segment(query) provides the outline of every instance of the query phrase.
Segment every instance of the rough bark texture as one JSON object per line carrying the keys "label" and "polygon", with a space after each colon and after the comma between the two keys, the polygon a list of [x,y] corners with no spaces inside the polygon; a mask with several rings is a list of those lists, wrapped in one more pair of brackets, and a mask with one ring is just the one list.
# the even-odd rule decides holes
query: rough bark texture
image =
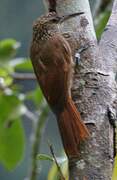
{"label": "rough bark texture", "polygon": [[[117,122],[117,0],[115,0],[113,6],[111,15],[104,32],[102,36],[99,44],[100,52],[103,58],[103,62],[104,66],[106,72],[110,74],[110,80],[109,82],[112,93],[111,96],[111,101],[109,103],[109,107],[111,111],[112,116],[111,120],[116,120]],[[115,144],[114,145],[115,147]]]}
{"label": "rough bark texture", "polygon": [[80,48],[85,47],[89,47],[80,54],[81,58],[75,70],[75,74],[73,86],[72,91],[73,98],[77,106],[80,111],[82,118],[85,122],[90,130],[91,136],[88,141],[81,144],[79,148],[79,157],[69,160],[69,166],[70,180],[110,180],[112,175],[113,155],[113,129],[109,122],[108,113],[108,109],[111,109],[115,114],[116,98],[116,81],[117,77],[116,73],[117,69],[117,30],[117,1],[115,1],[111,17],[99,44],[98,46],[97,42],[92,21],[90,9],[89,5],[88,0],[57,0],[57,10],[58,14],[67,14],[73,12],[77,12],[82,11],[86,13],[83,16],[74,18],[68,21],[61,27],[61,31],[65,36],[69,42],[73,51],[74,58],[77,52],[78,53]]}

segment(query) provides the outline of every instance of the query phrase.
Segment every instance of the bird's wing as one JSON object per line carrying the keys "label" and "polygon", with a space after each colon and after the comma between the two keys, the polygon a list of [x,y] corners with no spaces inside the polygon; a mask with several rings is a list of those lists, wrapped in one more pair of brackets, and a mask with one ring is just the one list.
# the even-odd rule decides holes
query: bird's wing
{"label": "bird's wing", "polygon": [[69,91],[69,78],[70,80],[69,74],[72,68],[72,58],[71,51],[69,45],[66,41],[62,36],[56,36],[47,41],[39,53],[39,54],[36,59],[32,59],[33,64],[37,79],[45,97],[47,101],[50,105],[55,113],[56,113],[63,110]]}

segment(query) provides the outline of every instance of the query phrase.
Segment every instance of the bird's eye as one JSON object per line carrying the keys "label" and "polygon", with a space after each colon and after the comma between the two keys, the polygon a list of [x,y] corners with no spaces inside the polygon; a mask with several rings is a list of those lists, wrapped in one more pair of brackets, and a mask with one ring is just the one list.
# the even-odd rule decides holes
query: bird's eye
{"label": "bird's eye", "polygon": [[54,17],[51,19],[49,20],[54,23],[58,23],[60,20],[60,18],[58,17]]}

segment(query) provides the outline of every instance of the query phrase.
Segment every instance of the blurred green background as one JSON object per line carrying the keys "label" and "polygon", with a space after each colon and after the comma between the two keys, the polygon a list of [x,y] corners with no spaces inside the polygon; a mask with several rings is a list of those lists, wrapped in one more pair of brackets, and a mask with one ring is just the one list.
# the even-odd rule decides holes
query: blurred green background
{"label": "blurred green background", "polygon": [[[0,0],[1,4],[0,9],[0,163],[0,180],[11,180],[15,179],[20,180],[27,179],[31,166],[31,159],[32,141],[34,141],[32,134],[36,131],[32,119],[37,121],[38,117],[43,117],[42,120],[44,122],[43,126],[41,130],[43,135],[41,140],[40,149],[40,153],[50,154],[50,152],[48,144],[48,140],[53,144],[56,156],[61,156],[63,152],[61,142],[58,131],[54,115],[49,111],[47,106],[44,100],[41,92],[36,82],[33,78],[29,80],[17,77],[15,73],[17,72],[20,74],[25,73],[33,73],[32,68],[29,58],[29,49],[31,38],[32,28],[32,24],[35,19],[39,16],[44,13],[44,8],[42,0],[33,1],[23,0],[19,1],[15,0],[10,1],[8,0]],[[111,5],[111,0],[90,0],[91,7],[96,31],[99,40],[101,34],[108,19],[110,13]],[[41,173],[38,175],[41,180],[47,179],[48,172],[50,168],[53,163],[50,161],[39,161],[39,165],[37,171]],[[56,172],[56,168],[54,165],[49,175],[50,180],[52,180],[51,176],[55,177]],[[46,124],[43,119],[47,119]]]}

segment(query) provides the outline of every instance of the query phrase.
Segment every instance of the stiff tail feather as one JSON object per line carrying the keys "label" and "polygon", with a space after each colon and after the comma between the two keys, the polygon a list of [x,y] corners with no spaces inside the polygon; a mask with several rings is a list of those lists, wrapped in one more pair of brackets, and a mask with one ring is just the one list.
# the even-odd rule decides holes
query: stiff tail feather
{"label": "stiff tail feather", "polygon": [[69,158],[74,156],[78,156],[79,152],[78,151],[78,146],[81,141],[84,140],[89,137],[89,132],[86,126],[81,119],[80,113],[77,110],[77,109],[74,104],[72,99],[70,98],[69,98],[63,112],[59,115],[58,123],[64,147],[66,153]]}

